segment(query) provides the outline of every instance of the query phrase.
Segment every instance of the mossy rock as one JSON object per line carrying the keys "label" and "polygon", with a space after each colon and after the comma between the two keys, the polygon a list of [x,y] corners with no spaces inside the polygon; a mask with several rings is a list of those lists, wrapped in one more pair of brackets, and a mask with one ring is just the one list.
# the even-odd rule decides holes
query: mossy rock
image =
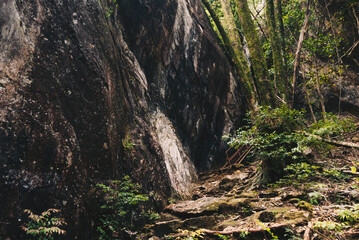
{"label": "mossy rock", "polygon": [[287,212],[291,210],[291,208],[287,207],[276,207],[272,208],[269,208],[263,211],[259,212],[258,212],[250,217],[249,220],[250,221],[254,222],[258,222],[258,220],[262,222],[277,222],[277,220],[281,219],[283,215]]}
{"label": "mossy rock", "polygon": [[309,218],[310,217],[310,213],[307,212],[309,211],[305,211],[298,210],[294,211],[289,211],[285,213],[284,212],[283,219],[288,220],[305,219]]}
{"label": "mossy rock", "polygon": [[257,198],[258,196],[258,192],[254,191],[248,191],[247,192],[243,192],[240,194],[236,196],[239,198]]}
{"label": "mossy rock", "polygon": [[225,204],[229,205],[227,206],[234,209],[238,209],[242,207],[249,207],[249,199],[247,198],[233,198],[235,199],[231,199]]}
{"label": "mossy rock", "polygon": [[279,196],[279,192],[277,190],[269,189],[264,191],[263,190],[260,194],[259,192],[259,197],[262,198],[273,198]]}
{"label": "mossy rock", "polygon": [[258,219],[259,220],[262,222],[275,222],[277,213],[278,212],[264,211],[259,214]]}
{"label": "mossy rock", "polygon": [[311,204],[305,201],[300,201],[296,206],[301,209],[311,212],[313,212],[313,208]]}
{"label": "mossy rock", "polygon": [[225,208],[226,206],[227,201],[225,200],[220,200],[215,202],[214,202],[210,204],[209,204],[202,209],[206,212],[217,212],[221,209]]}

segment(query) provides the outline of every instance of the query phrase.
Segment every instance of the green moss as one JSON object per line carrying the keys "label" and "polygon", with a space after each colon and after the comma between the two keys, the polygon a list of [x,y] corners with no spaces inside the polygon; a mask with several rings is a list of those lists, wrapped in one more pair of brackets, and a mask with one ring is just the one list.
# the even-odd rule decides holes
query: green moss
{"label": "green moss", "polygon": [[305,201],[300,201],[297,205],[298,208],[311,212],[313,211],[313,208],[311,204]]}

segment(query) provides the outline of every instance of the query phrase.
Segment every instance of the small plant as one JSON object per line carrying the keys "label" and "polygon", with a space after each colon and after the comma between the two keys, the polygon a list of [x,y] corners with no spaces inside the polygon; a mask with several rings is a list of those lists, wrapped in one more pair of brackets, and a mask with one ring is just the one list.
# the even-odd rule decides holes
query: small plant
{"label": "small plant", "polygon": [[350,209],[346,209],[338,210],[336,212],[337,215],[336,216],[337,219],[343,222],[345,222],[349,224],[353,224],[359,222],[359,206],[357,205],[354,206],[354,207]]}
{"label": "small plant", "polygon": [[101,207],[103,210],[103,214],[101,220],[102,224],[97,229],[100,235],[100,239],[121,239],[121,232],[129,230],[132,231],[142,231],[145,225],[153,222],[158,219],[158,215],[151,211],[146,210],[145,203],[150,199],[145,195],[140,193],[140,186],[134,183],[130,180],[129,176],[125,176],[122,180],[111,181],[109,185],[101,184],[97,184],[97,188],[100,189],[104,196],[105,203]]}
{"label": "small plant", "polygon": [[336,137],[340,136],[345,132],[347,132],[355,129],[355,125],[352,119],[349,118],[341,119],[337,116],[331,113],[326,113],[326,120],[321,120],[314,124],[309,128],[309,132],[315,135],[317,135],[323,137]]}
{"label": "small plant", "polygon": [[287,227],[289,228],[285,228],[284,238],[288,240],[302,240],[302,238],[297,236],[296,235],[294,231],[291,228]]}
{"label": "small plant", "polygon": [[248,145],[252,146],[256,157],[263,161],[260,169],[263,174],[261,180],[263,183],[275,181],[284,174],[283,170],[286,165],[298,160],[302,159],[302,153],[304,149],[302,148],[301,144],[303,136],[296,133],[296,130],[304,125],[303,111],[292,110],[284,106],[283,107],[273,109],[269,107],[261,107],[256,116],[255,119],[249,120],[252,125],[250,128],[240,128],[237,132],[236,136],[230,138],[229,145],[237,148],[243,145]]}
{"label": "small plant", "polygon": [[263,223],[260,221],[258,221],[258,223],[262,228],[263,226],[263,229],[269,233],[271,235],[272,239],[273,240],[279,239],[278,236],[274,235],[274,233],[272,233],[270,228],[269,227],[265,227],[264,223]]}
{"label": "small plant", "polygon": [[228,236],[222,234],[216,233],[215,236],[216,236],[221,240],[230,240],[232,239]]}
{"label": "small plant", "polygon": [[201,229],[194,231],[179,229],[176,231],[181,235],[173,239],[178,240],[197,240],[204,239],[205,234]]}
{"label": "small plant", "polygon": [[107,18],[110,18],[113,14],[115,10],[116,6],[117,8],[118,6],[117,0],[112,0],[110,4],[111,4],[110,6],[106,7],[105,8],[105,14]]}
{"label": "small plant", "polygon": [[324,198],[323,194],[322,194],[319,192],[312,192],[308,194],[309,198],[309,200],[310,204],[314,205],[318,205]]}
{"label": "small plant", "polygon": [[239,232],[239,237],[245,239],[246,239],[249,234],[249,232],[245,230],[241,230],[240,234]]}
{"label": "small plant", "polygon": [[327,221],[319,221],[315,222],[313,227],[314,229],[318,229],[328,231],[336,231],[336,232],[341,230],[343,226],[343,224],[335,223],[337,222]]}
{"label": "small plant", "polygon": [[126,134],[125,139],[122,140],[122,144],[124,148],[125,152],[131,151],[132,150],[134,146],[132,142],[131,141],[131,136],[128,134]]}
{"label": "small plant", "polygon": [[28,234],[35,237],[40,240],[52,240],[56,236],[65,235],[66,231],[60,228],[66,225],[66,223],[63,218],[53,217],[52,215],[61,211],[58,209],[49,209],[43,212],[39,215],[35,214],[29,209],[24,209],[24,213],[28,214],[29,221],[25,225],[20,227]]}

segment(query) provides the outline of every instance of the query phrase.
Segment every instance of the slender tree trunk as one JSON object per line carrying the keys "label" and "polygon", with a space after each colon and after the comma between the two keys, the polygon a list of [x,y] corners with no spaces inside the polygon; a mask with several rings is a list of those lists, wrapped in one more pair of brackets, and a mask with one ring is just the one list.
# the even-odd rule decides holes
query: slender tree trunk
{"label": "slender tree trunk", "polygon": [[273,85],[271,83],[268,76],[268,70],[265,59],[263,51],[253,20],[252,21],[250,10],[249,11],[247,0],[235,0],[238,12],[240,22],[243,28],[244,35],[247,41],[251,57],[254,73],[254,77],[259,97],[259,103],[262,105],[275,106],[275,97]]}
{"label": "slender tree trunk", "polygon": [[305,93],[305,97],[311,114],[312,118],[315,123],[317,122],[313,109],[311,104],[309,92],[307,88],[307,80],[306,82],[304,67],[302,66],[303,82],[303,88]]}
{"label": "slender tree trunk", "polygon": [[258,104],[256,96],[255,91],[252,87],[244,70],[243,66],[236,53],[231,43],[230,39],[222,25],[220,20],[208,1],[209,0],[202,0],[202,2],[209,13],[215,24],[223,41],[223,43],[230,61],[231,61],[239,75],[240,80],[243,87],[244,87],[246,99],[252,114],[255,114],[258,110]]}
{"label": "slender tree trunk", "polygon": [[287,94],[289,94],[288,69],[288,64],[287,66],[288,61],[286,53],[285,35],[283,19],[282,6],[282,0],[274,0],[274,4],[275,14],[276,23],[279,34],[281,49],[282,63],[283,61],[284,76],[283,76],[285,84],[286,84]]}
{"label": "slender tree trunk", "polygon": [[321,107],[322,112],[322,116],[324,123],[326,120],[326,113],[324,97],[323,96],[320,89],[319,77],[318,70],[319,66],[318,65],[317,60],[315,60],[316,66],[315,65],[316,73],[316,89],[318,94]]}
{"label": "slender tree trunk", "polygon": [[292,82],[292,106],[293,108],[295,104],[295,100],[297,80],[299,70],[300,60],[301,51],[306,32],[307,32],[309,20],[309,18],[311,14],[310,10],[310,6],[311,0],[308,0],[306,6],[306,12],[304,21],[301,30],[299,38],[295,55],[294,66]]}
{"label": "slender tree trunk", "polygon": [[273,63],[275,72],[274,75],[274,81],[277,94],[281,97],[285,99],[285,96],[287,96],[287,84],[285,81],[285,73],[282,59],[281,48],[281,42],[279,36],[279,25],[277,28],[275,13],[274,4],[273,0],[266,0],[266,17],[267,25],[269,32],[269,36],[271,44],[272,54]]}

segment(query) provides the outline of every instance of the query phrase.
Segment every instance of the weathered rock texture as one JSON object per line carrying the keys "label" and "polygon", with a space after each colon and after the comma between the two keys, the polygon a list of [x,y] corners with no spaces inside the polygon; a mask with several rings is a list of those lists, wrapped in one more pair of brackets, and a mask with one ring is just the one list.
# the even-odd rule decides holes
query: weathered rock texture
{"label": "weathered rock texture", "polygon": [[[153,191],[156,199],[166,199],[172,191],[187,195],[189,182],[196,178],[196,170],[208,168],[223,153],[221,136],[229,131],[233,122],[238,120],[244,109],[235,79],[227,61],[219,48],[199,0],[120,0],[118,7],[107,4],[113,1],[97,0],[1,0],[0,8],[0,236],[16,239],[23,219],[22,212],[25,207],[37,212],[53,207],[62,209],[69,226],[67,238],[92,239],[96,214],[91,195],[95,184],[106,179],[117,179],[123,174],[129,174],[149,191]],[[113,7],[113,15],[108,11]]]}

